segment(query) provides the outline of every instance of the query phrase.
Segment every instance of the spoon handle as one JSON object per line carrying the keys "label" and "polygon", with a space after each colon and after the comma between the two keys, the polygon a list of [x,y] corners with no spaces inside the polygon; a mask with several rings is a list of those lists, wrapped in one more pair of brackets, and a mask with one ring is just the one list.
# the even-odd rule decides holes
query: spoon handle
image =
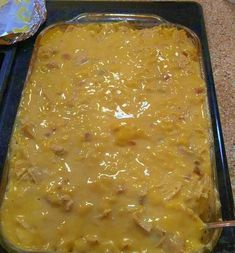
{"label": "spoon handle", "polygon": [[232,220],[228,221],[221,221],[209,223],[208,222],[207,226],[209,229],[216,228],[232,227],[235,227],[235,220]]}

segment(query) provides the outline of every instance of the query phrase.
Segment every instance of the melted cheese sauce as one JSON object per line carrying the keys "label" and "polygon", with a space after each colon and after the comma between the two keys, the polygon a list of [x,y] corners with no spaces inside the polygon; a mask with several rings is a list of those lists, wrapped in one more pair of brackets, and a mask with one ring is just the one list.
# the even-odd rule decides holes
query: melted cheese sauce
{"label": "melted cheese sauce", "polygon": [[210,240],[204,223],[214,218],[216,198],[212,178],[209,139],[209,124],[206,107],[205,84],[201,77],[197,48],[183,30],[172,28],[156,28],[137,30],[125,24],[117,24],[56,26],[50,29],[41,37],[31,73],[25,87],[10,148],[9,158],[6,166],[9,170],[9,181],[1,209],[1,226],[4,237],[12,246],[27,250],[84,253],[109,253],[121,252],[144,253],[191,253],[200,251]]}

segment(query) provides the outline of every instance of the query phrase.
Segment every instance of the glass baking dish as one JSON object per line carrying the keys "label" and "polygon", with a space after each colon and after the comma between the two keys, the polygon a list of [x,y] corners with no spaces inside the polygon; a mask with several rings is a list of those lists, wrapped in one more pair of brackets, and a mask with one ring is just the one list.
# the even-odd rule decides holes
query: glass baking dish
{"label": "glass baking dish", "polygon": [[[195,33],[186,27],[168,22],[159,16],[153,15],[129,14],[118,14],[96,13],[90,13],[88,14],[82,14],[78,16],[71,20],[54,24],[48,27],[40,33],[35,43],[33,54],[31,60],[30,65],[25,83],[29,80],[34,63],[40,40],[48,30],[54,27],[59,26],[64,26],[74,24],[106,23],[109,22],[127,22],[136,29],[150,28],[155,26],[170,27],[176,28],[185,31],[187,35],[193,42],[199,53],[199,58],[201,70],[201,75],[204,80],[205,72],[202,59],[202,53],[201,44],[199,39]],[[213,135],[210,127],[210,133],[211,161],[211,165],[215,190],[216,200],[216,209],[214,212],[214,221],[221,220],[220,204],[218,200],[217,180],[214,149],[214,144]],[[207,252],[211,250],[215,245],[222,230],[216,229],[211,232],[211,240],[209,244],[201,252]],[[3,233],[1,233],[1,242],[4,247],[10,252],[37,252],[35,251],[27,251],[19,249],[12,245],[8,242]],[[4,169],[4,175],[2,180],[1,195],[1,202],[3,199],[4,195],[7,190],[8,177],[9,173],[7,165]],[[205,114],[210,115],[208,105]],[[210,116],[208,116],[208,120],[210,121]],[[9,152],[8,154],[8,160],[9,158]]]}

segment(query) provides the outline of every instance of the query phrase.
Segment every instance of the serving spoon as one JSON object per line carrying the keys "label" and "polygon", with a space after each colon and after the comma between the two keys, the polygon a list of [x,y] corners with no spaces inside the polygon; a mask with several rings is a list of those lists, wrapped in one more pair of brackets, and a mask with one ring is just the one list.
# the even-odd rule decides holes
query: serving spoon
{"label": "serving spoon", "polygon": [[231,220],[229,221],[222,221],[207,223],[207,228],[209,229],[220,228],[231,227],[235,227],[235,220]]}

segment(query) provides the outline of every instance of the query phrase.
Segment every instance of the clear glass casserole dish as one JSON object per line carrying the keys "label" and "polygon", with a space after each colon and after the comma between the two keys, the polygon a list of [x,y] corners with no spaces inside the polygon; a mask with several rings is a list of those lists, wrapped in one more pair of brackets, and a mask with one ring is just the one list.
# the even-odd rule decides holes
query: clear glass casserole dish
{"label": "clear glass casserole dish", "polygon": [[[162,213],[166,213],[169,214],[169,217],[182,211],[185,216],[180,215],[179,217],[184,217],[187,220],[187,215],[193,219],[197,220],[204,219],[207,222],[220,219],[220,208],[216,189],[217,186],[214,167],[215,170],[212,133],[208,133],[208,141],[210,142],[210,159],[211,174],[209,173],[212,179],[213,187],[211,187],[209,178],[204,182],[214,193],[203,192],[204,188],[202,189],[200,194],[203,196],[204,200],[212,200],[214,203],[211,203],[207,206],[208,203],[203,202],[203,205],[207,206],[208,215],[202,214],[206,216],[200,219],[193,214],[194,211],[193,208],[181,206],[184,204],[179,201],[179,205],[174,203],[175,197],[180,192],[182,187],[184,187],[180,181],[175,180],[176,184],[171,188],[172,178],[169,181],[163,177],[160,178],[160,181],[166,180],[165,184],[169,190],[165,188],[161,184],[157,185],[153,182],[152,185],[157,188],[153,190],[148,188],[148,182],[145,185],[136,186],[136,190],[138,188],[138,203],[141,208],[139,209],[136,207],[136,203],[134,204],[130,202],[128,205],[127,212],[132,214],[131,218],[139,233],[141,233],[142,239],[146,237],[146,233],[151,240],[154,240],[154,247],[156,248],[156,252],[163,252],[159,250],[163,250],[168,253],[172,248],[169,247],[175,247],[174,252],[192,252],[193,243],[188,240],[189,242],[187,250],[184,250],[185,245],[184,244],[187,243],[185,239],[182,242],[181,238],[181,231],[174,234],[173,232],[168,232],[166,223],[164,228],[155,226],[156,224],[152,225],[151,220],[154,218],[157,224],[159,217],[154,217],[152,213],[142,217],[144,203],[148,194],[148,198],[153,193],[161,195],[162,194],[161,199],[166,202],[171,202],[172,199],[174,199],[173,203],[166,207],[159,204],[160,200],[157,200],[157,206],[162,209]],[[201,57],[201,45],[200,42],[196,35],[188,29],[179,25],[171,24],[161,18],[156,16],[151,16],[151,15],[133,15],[133,14],[83,14],[68,22],[59,23],[47,28],[38,36],[28,73],[26,84],[29,85],[30,82],[31,88],[38,86],[34,80],[31,80],[32,75],[38,69],[43,76],[45,74],[55,70],[60,70],[60,67],[55,62],[50,62],[52,58],[59,53],[56,50],[48,52],[42,51],[43,43],[47,43],[50,38],[46,37],[48,33],[54,29],[60,28],[58,33],[61,36],[60,31],[62,34],[66,32],[75,32],[77,24],[83,24],[84,27],[90,23],[109,23],[118,22],[118,24],[111,27],[114,31],[119,30],[119,25],[125,33],[125,30],[132,29],[137,31],[145,30],[147,28],[147,32],[140,35],[144,37],[143,43],[151,39],[152,34],[148,34],[148,32],[152,27],[160,27],[160,35],[163,30],[163,32],[168,31],[172,37],[177,37],[178,32],[183,32],[184,39],[187,38],[192,42],[192,49],[194,47],[196,53],[193,57],[197,57],[194,59],[196,63],[194,65],[198,65],[194,68],[199,70],[202,80],[204,76],[204,70],[202,65]],[[131,239],[126,236],[124,238],[117,238],[122,241],[117,243],[122,246],[118,246],[113,243],[114,240],[108,240],[107,238],[105,242],[100,242],[100,238],[98,238],[97,234],[88,233],[80,236],[77,239],[77,245],[74,246],[74,239],[67,239],[65,248],[55,248],[48,246],[49,250],[35,249],[34,250],[26,247],[27,249],[22,250],[9,240],[2,230],[2,240],[5,247],[11,251],[16,251],[16,252],[91,252],[91,249],[86,248],[87,246],[84,246],[84,242],[96,247],[100,243],[103,248],[98,250],[97,248],[92,249],[94,252],[106,252],[105,250],[112,250],[110,252],[121,252],[126,250],[127,252],[131,250],[132,252],[148,252],[148,248],[142,248],[139,251],[135,248],[135,240],[133,238]],[[129,150],[139,144],[138,141],[142,138],[144,139],[144,143],[149,137],[147,133],[144,133],[143,129],[136,128],[137,122],[128,123],[124,121],[134,118],[134,114],[124,112],[124,110],[119,104],[115,111],[114,111],[115,119],[123,121],[125,124],[116,124],[109,126],[115,140],[114,141],[116,146],[123,150],[123,147],[127,146],[129,157],[133,150]],[[73,205],[73,209],[75,204],[73,199],[71,199],[70,192],[72,193],[74,186],[76,189],[77,185],[71,185],[72,184],[64,179],[63,173],[59,178],[61,179],[57,183],[55,178],[43,186],[47,193],[49,192],[50,196],[47,196],[44,200],[38,197],[38,201],[45,201],[53,205],[53,208],[63,205],[62,216],[69,216],[68,212]],[[19,172],[19,178],[22,179],[22,175],[29,179],[30,183],[41,184],[41,177],[49,173],[43,170],[38,173],[38,164],[33,164],[33,168],[28,164],[21,161],[20,165],[19,163],[17,165],[23,170]],[[204,176],[203,174],[204,172],[200,170],[201,163],[202,161],[194,158],[191,151],[185,148],[186,144],[182,143],[178,146],[177,155],[183,156],[184,159],[192,161],[194,165],[193,172],[195,174],[196,181],[200,181]],[[11,162],[11,149],[16,149],[14,146],[16,144],[14,139],[11,141],[10,149],[5,167],[5,192],[2,193],[4,201],[8,200],[7,195],[10,187],[14,188],[16,185],[11,185],[11,171],[9,169]],[[206,118],[207,123],[210,125],[209,113],[208,114],[207,97],[205,96],[206,86],[203,82],[204,87],[192,87],[195,93],[194,96],[199,98],[199,103],[202,103],[203,118]],[[204,238],[202,240],[205,245],[197,252],[202,252],[213,247],[217,240],[220,232],[219,230],[215,230],[209,233],[201,223],[199,228],[206,232]],[[49,143],[50,144],[49,150],[57,157],[59,161],[64,163],[68,173],[71,173],[71,168],[65,157],[64,157],[68,151],[58,144]],[[16,132],[17,132],[17,128],[20,128],[26,139],[27,142],[33,142],[31,140],[34,139],[35,130],[27,120],[24,122],[16,122]],[[111,73],[113,80],[118,81],[123,79],[120,78],[120,71],[115,69],[115,66],[112,66],[108,71],[103,69],[97,69],[99,75],[104,78],[103,82],[109,83],[110,76]],[[59,90],[52,90],[52,93],[44,94],[44,96],[40,94],[44,91],[41,89],[37,91],[46,103],[48,99],[53,104],[58,102],[56,100],[53,100],[54,94],[53,92],[57,92],[62,100],[66,100],[66,94],[63,89],[68,87],[61,86]],[[172,78],[172,74],[175,71],[171,69],[172,72],[166,71],[162,76],[164,80],[159,81],[155,75],[153,78],[144,73],[141,74],[141,78],[147,80],[147,83],[150,81],[158,81],[158,85],[163,82],[166,82],[168,85]],[[84,145],[94,145],[93,138],[96,138],[96,134],[92,133],[92,129],[89,131],[89,125],[87,129],[83,129],[84,135],[82,140],[80,141],[85,143]],[[98,213],[92,214],[102,221],[109,217],[113,209],[109,205],[101,208],[102,210],[98,210]],[[82,85],[84,78],[90,78],[89,73],[90,70],[93,73],[93,68],[88,68],[89,72],[84,71],[81,68],[76,76],[76,80],[74,81],[80,84],[78,86]],[[128,183],[122,178],[117,186],[116,195],[128,193]],[[31,228],[28,227],[28,222],[25,223],[24,216],[17,214],[17,221],[22,227],[19,233],[23,232],[21,231],[22,229],[30,231]],[[91,203],[84,200],[85,203],[80,203],[77,212],[82,214],[85,213],[90,209]],[[162,62],[163,64],[162,69],[167,69],[164,64],[165,62],[169,62],[161,51],[155,51],[158,63]],[[187,59],[191,52],[182,52],[182,58],[179,64],[184,64],[178,67],[183,71],[186,68]],[[114,183],[117,177],[120,173],[124,173],[124,178],[131,176],[129,174],[125,174],[125,170],[116,171],[117,174],[105,174],[106,178],[112,178]],[[90,58],[80,52],[79,58],[77,59],[79,65],[86,65]],[[58,126],[53,126],[50,129],[44,133],[44,137],[48,138],[54,135],[57,130]],[[74,57],[65,52],[62,52],[61,56],[63,59],[62,65],[67,63],[64,62],[69,61]],[[93,193],[100,190],[99,186],[96,185],[97,181],[94,180],[92,181],[89,176],[87,184],[94,184]],[[127,89],[131,89],[132,92],[138,90],[135,83],[130,80]],[[141,102],[141,107],[143,111],[147,110],[152,104],[148,103],[144,100]],[[9,206],[6,208],[2,205],[2,210],[5,208],[5,214],[3,215],[4,211],[1,211],[1,216],[7,220],[7,215],[12,213],[9,212]],[[139,161],[138,156],[136,157],[137,163],[145,167],[144,176],[148,176],[149,172],[146,168],[146,164]],[[101,182],[104,186],[108,188],[103,191],[108,192],[110,187],[114,186],[105,180]],[[172,125],[167,124],[163,128],[167,129],[167,131],[175,134]],[[191,184],[191,175],[186,175],[185,173],[183,181]],[[177,115],[182,122],[186,121],[186,117],[192,117],[186,115]],[[167,86],[163,85],[157,92],[159,92],[163,95]],[[34,142],[37,151],[40,145],[45,146],[46,141],[40,144]],[[96,67],[96,63],[99,62],[99,59],[93,59],[92,67]],[[136,55],[143,53],[137,47],[135,52]],[[103,110],[104,113],[108,113],[110,108],[104,107]],[[41,59],[46,61],[46,65],[40,66]],[[95,29],[91,26],[91,30],[100,29],[99,25],[95,25]],[[111,218],[119,223],[120,221],[125,222],[123,219],[117,220],[117,218]],[[123,92],[126,92],[121,90],[116,90],[118,96]],[[95,91],[90,87],[88,91],[95,94],[96,90]],[[87,99],[81,103],[86,105],[90,101]],[[51,193],[51,189],[55,186],[59,188]],[[108,223],[104,226],[106,230],[112,223]],[[58,193],[62,188],[63,194],[58,197]],[[177,54],[174,57],[178,58],[178,52],[173,50],[173,53]],[[42,123],[42,127],[47,128],[46,122]],[[149,94],[155,91],[149,87]],[[52,215],[61,218],[57,212]],[[66,105],[67,107],[74,107],[70,104],[71,101]],[[93,81],[89,80],[89,85],[93,86]],[[21,102],[21,109],[25,106],[23,102]],[[161,124],[161,122],[155,121],[155,125]],[[129,80],[127,77],[123,84],[125,86],[126,81]],[[23,186],[23,189],[30,188],[28,184],[27,187]],[[115,200],[111,199],[107,200],[115,203]],[[23,98],[27,95],[30,97],[29,94],[24,93]],[[167,50],[172,50],[169,44]],[[105,176],[99,174],[99,179]],[[115,153],[111,158],[115,160]],[[172,174],[172,171],[168,171],[168,175]],[[66,128],[66,125],[62,125],[62,128]],[[214,210],[212,213],[209,209],[211,208]],[[12,224],[8,226],[8,232]],[[108,87],[107,92],[110,88],[115,88],[115,87]],[[30,104],[31,98],[27,99]],[[100,195],[104,194],[101,189]],[[63,218],[60,225],[65,221]],[[66,44],[64,45],[64,50],[66,50]],[[145,54],[148,56],[148,49]],[[162,141],[161,138],[157,140],[160,142]],[[172,214],[168,213],[169,210],[171,210]],[[110,32],[109,27],[108,30],[104,32]],[[195,73],[189,73],[187,75],[195,74]],[[134,251],[130,248],[134,246]],[[58,163],[57,159],[53,162]],[[30,167],[30,170],[24,168]],[[196,188],[198,185],[194,182]],[[210,199],[208,195],[212,194]],[[51,233],[52,230],[49,230],[48,233]],[[166,219],[163,217],[159,220]],[[93,44],[93,49],[96,51]],[[81,72],[84,75],[81,77]],[[197,85],[198,79],[195,82]],[[69,115],[69,110],[66,113]],[[139,241],[144,244],[144,241]],[[152,44],[148,46],[151,48]],[[151,62],[149,66],[153,65]],[[163,106],[164,106],[164,99],[163,99]],[[141,154],[136,151],[138,155]],[[159,130],[157,132],[154,132],[156,135]],[[89,43],[93,43],[88,40]],[[123,54],[122,57],[126,57]],[[165,110],[164,113],[168,113]],[[112,162],[109,159],[108,162]],[[30,196],[33,192],[30,192]],[[30,216],[30,213],[26,214]],[[1,223],[1,229],[3,224]],[[169,226],[172,226],[171,222]],[[146,246],[149,242],[146,242]],[[71,45],[76,47],[76,45]],[[74,94],[75,97],[77,93]],[[19,118],[19,113],[17,119]],[[204,133],[199,133],[203,135]],[[190,202],[189,199],[186,200]],[[144,55],[141,55],[142,58]],[[54,82],[54,79],[51,81]],[[58,114],[60,111],[57,111]],[[186,113],[183,111],[180,112]],[[45,214],[42,214],[43,217]],[[77,49],[79,51],[79,47]],[[38,59],[40,57],[40,61]]]}

